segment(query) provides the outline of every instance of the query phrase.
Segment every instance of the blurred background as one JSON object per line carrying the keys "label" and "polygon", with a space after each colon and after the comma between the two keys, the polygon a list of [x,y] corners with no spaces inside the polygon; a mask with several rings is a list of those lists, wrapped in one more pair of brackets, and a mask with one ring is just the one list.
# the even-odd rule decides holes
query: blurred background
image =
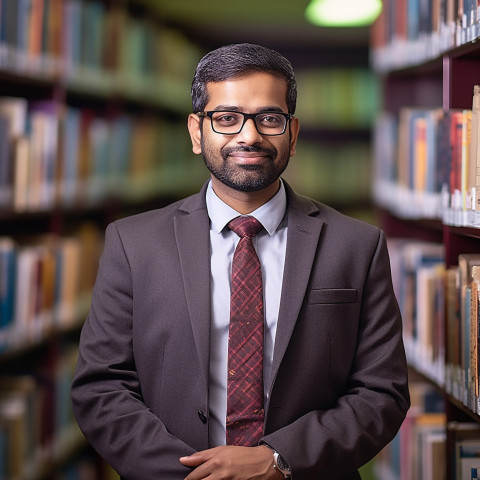
{"label": "blurred background", "polygon": [[[379,15],[379,1],[372,0],[373,13],[364,21],[353,25],[313,23],[307,12],[313,13],[315,0],[245,0],[234,2],[211,0],[0,0],[0,480],[55,479],[103,480],[119,478],[90,448],[72,418],[69,389],[78,352],[78,336],[89,306],[106,225],[117,218],[165,205],[197,191],[208,177],[203,160],[192,153],[185,121],[191,110],[190,85],[197,62],[207,52],[226,43],[255,42],[279,51],[292,62],[298,81],[297,115],[301,126],[298,148],[284,176],[295,189],[352,216],[416,237],[420,231],[395,218],[399,208],[418,218],[418,196],[396,196],[397,182],[395,121],[383,111],[386,105],[394,117],[406,105],[434,108],[470,108],[472,85],[464,80],[480,77],[478,48],[456,55],[454,63],[442,62],[442,52],[477,38],[479,29],[471,30],[462,7],[469,2],[457,0],[450,11],[451,0],[424,0],[417,2],[385,0]],[[383,454],[381,470],[372,462],[361,469],[363,480],[400,479],[400,452],[395,447]],[[442,226],[438,209],[441,190],[440,182],[426,206],[435,211],[422,238],[437,241],[434,257],[442,257]],[[317,0],[340,8],[340,20],[345,20],[358,10],[365,14],[369,2],[346,0]],[[443,409],[437,393],[422,383],[415,398],[427,399],[435,414]],[[456,70],[463,100],[445,101],[453,87],[444,82]],[[402,480],[439,480],[445,472],[428,476],[411,461],[415,474],[403,473]],[[462,245],[472,252],[478,249],[478,238]],[[439,415],[434,426],[445,430],[445,416]],[[441,451],[440,465],[446,465],[445,450]],[[406,70],[392,77],[391,69]],[[445,435],[437,443],[444,448]]]}

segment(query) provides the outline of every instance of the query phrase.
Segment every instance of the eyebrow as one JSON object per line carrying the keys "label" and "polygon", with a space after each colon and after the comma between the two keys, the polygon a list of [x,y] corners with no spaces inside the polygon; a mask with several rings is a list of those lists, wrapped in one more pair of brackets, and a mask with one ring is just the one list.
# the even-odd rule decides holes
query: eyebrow
{"label": "eyebrow", "polygon": [[[241,108],[237,106],[227,105],[218,105],[212,110],[217,111],[222,111],[222,110],[242,113],[246,113]],[[284,113],[282,109],[278,106],[268,106],[260,108],[258,111],[252,113],[258,113],[273,112]]]}

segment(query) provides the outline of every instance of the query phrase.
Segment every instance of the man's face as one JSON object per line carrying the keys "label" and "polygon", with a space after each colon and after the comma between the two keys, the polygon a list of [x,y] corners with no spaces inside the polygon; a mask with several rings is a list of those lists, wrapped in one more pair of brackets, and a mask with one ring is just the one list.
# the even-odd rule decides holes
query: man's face
{"label": "man's face", "polygon": [[[252,120],[247,120],[239,134],[229,135],[220,134],[213,131],[210,118],[204,118],[202,127],[197,116],[197,122],[189,120],[190,133],[192,134],[191,124],[199,130],[196,138],[192,135],[193,149],[194,153],[201,153],[214,181],[218,181],[228,188],[245,192],[260,191],[272,185],[280,176],[288,165],[289,157],[294,154],[298,130],[297,118],[292,119],[293,125],[288,124],[284,135],[268,136],[259,134]],[[267,111],[288,113],[286,101],[287,87],[286,81],[266,73],[253,73],[246,76],[221,82],[207,84],[208,102],[204,111],[217,110],[226,110],[247,113],[258,113]]]}

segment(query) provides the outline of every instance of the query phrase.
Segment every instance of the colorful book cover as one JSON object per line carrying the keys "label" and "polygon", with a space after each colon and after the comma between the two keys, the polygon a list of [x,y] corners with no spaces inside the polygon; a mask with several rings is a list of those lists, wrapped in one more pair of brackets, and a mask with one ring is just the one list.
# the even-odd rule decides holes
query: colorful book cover
{"label": "colorful book cover", "polygon": [[5,334],[7,330],[13,323],[15,314],[14,307],[15,265],[16,252],[13,240],[7,237],[0,237],[0,333],[0,351],[4,349],[6,340]]}

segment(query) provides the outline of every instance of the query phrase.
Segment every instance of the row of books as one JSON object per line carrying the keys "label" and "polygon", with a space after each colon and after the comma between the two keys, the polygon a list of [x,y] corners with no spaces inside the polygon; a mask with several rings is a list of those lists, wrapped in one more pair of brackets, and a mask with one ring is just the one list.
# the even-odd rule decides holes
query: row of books
{"label": "row of books", "polygon": [[111,116],[85,108],[74,108],[55,101],[31,101],[18,97],[0,97],[0,208],[18,212],[48,210],[57,206],[67,207],[96,205],[110,198],[131,201],[147,199],[160,191],[169,192],[172,188],[189,190],[198,187],[206,174],[201,163],[193,160],[186,126],[149,115],[133,116],[123,113]]}
{"label": "row of books", "polygon": [[374,195],[378,203],[390,209],[400,216],[410,218],[428,217],[433,218],[442,218],[445,223],[457,226],[480,226],[480,195],[480,86],[476,85],[474,91],[472,109],[457,109],[446,111],[440,109],[402,108],[398,114],[383,112],[376,121],[374,141],[374,178]]}
{"label": "row of books", "polygon": [[383,10],[371,28],[371,42],[373,49],[371,60],[372,65],[376,71],[383,72],[398,68],[421,64],[432,59],[453,48],[475,40],[480,36],[480,3],[476,0],[383,0]]}
{"label": "row of books", "polygon": [[[0,210],[19,212],[50,210],[54,208],[70,208],[101,205],[108,200],[135,202],[152,198],[161,194],[167,195],[197,191],[208,175],[204,163],[193,156],[186,125],[149,115],[135,116],[124,114],[110,116],[87,109],[74,108],[55,101],[29,101],[18,97],[0,97]],[[298,143],[297,168],[287,169],[286,176],[295,187],[321,200],[344,203],[353,200],[368,200],[371,195],[371,151],[368,142],[360,141],[339,145],[302,140]]]}
{"label": "row of books", "polygon": [[55,359],[47,357],[39,360],[33,370],[28,373],[15,372],[0,375],[0,479],[15,480],[43,478],[52,464],[75,450],[85,442],[74,419],[71,407],[70,388],[79,348],[73,344],[64,344]]}
{"label": "row of books", "polygon": [[303,94],[298,97],[296,113],[301,120],[302,126],[313,127],[344,128],[359,128],[370,129],[379,107],[380,95],[378,81],[371,70],[363,68],[332,68],[301,69],[296,74],[298,89]]}
{"label": "row of books", "polygon": [[403,336],[408,362],[420,372],[440,386],[445,385],[445,367],[446,363],[445,340],[445,268],[444,249],[443,245],[429,242],[390,238],[388,242],[392,271],[392,277],[395,293],[402,313],[403,325]]}
{"label": "row of books", "polygon": [[[473,422],[446,421],[443,398],[439,392],[432,385],[417,379],[410,381],[411,407],[401,428],[394,440],[376,457],[374,465],[377,478],[384,480],[444,480],[448,479],[463,480],[477,480],[480,472],[480,424]],[[446,467],[450,463],[450,472]]]}
{"label": "row of books", "polygon": [[458,267],[448,268],[446,282],[446,330],[448,339],[446,365],[446,391],[474,412],[480,414],[480,392],[479,388],[480,366],[480,355],[479,344],[480,332],[479,328],[480,276],[480,254],[461,254],[459,258]]}
{"label": "row of books", "polygon": [[[382,480],[446,480],[447,476],[446,467],[447,462],[446,437],[446,418],[443,398],[439,391],[425,381],[411,378],[409,385],[411,400],[411,407],[398,433],[392,442],[385,447],[375,459],[374,464],[375,477]],[[451,478],[461,480],[466,479],[470,480],[470,476],[456,476]]]}
{"label": "row of books", "polygon": [[458,256],[458,264],[446,268],[444,257],[444,246],[440,244],[402,239],[388,239],[392,270],[392,277],[403,320],[403,335],[408,362],[419,372],[430,379],[473,412],[480,414],[480,350],[479,346],[480,332],[480,253],[463,253]]}
{"label": "row of books", "polygon": [[95,280],[102,243],[102,237],[98,228],[90,224],[85,224],[77,228],[76,233],[69,236],[59,237],[52,234],[38,235],[38,238],[13,239],[9,237],[0,237],[0,354],[41,342],[57,331],[73,328],[82,322],[87,309],[91,290]]}
{"label": "row of books", "polygon": [[127,2],[106,2],[99,0],[0,0],[0,69],[47,79],[60,79],[73,88],[98,92],[107,95],[120,95],[146,100],[177,109],[188,108],[188,81],[199,58],[198,48],[178,32],[162,25],[151,15],[134,15],[130,13]]}

